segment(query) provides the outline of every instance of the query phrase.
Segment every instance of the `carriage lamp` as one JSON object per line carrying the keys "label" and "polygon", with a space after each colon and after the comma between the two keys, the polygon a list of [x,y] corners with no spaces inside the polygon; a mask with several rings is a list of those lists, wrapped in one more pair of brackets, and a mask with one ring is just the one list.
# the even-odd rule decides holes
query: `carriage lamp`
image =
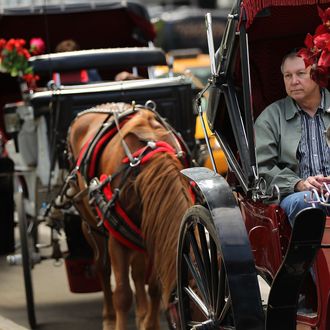
{"label": "carriage lamp", "polygon": [[33,109],[31,106],[27,106],[24,102],[16,102],[14,103],[9,103],[5,105],[3,109],[5,130],[9,137],[14,139],[15,146],[16,152],[19,152],[18,141],[17,137],[22,125],[23,121],[28,120],[33,120]]}

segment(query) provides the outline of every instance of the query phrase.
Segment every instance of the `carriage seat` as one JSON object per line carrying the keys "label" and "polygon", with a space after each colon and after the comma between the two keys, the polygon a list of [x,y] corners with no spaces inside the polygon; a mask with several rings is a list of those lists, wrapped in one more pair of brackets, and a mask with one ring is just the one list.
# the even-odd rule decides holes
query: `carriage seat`
{"label": "carriage seat", "polygon": [[152,66],[161,65],[167,65],[167,62],[165,54],[160,48],[136,47],[128,47],[124,48],[112,48],[83,50],[48,54],[31,57],[28,62],[32,66],[34,73],[44,77],[49,76],[50,73],[58,72],[59,73],[78,72],[81,70],[89,70],[93,69],[118,72],[125,70],[130,71],[133,67],[142,71]]}
{"label": "carriage seat", "polygon": [[182,77],[174,77],[170,78],[146,79],[128,81],[91,83],[86,85],[62,86],[59,90],[53,91],[45,91],[37,92],[31,95],[30,102],[33,108],[35,117],[42,115],[50,116],[51,110],[48,105],[52,104],[60,110],[58,121],[60,123],[59,132],[61,138],[65,139],[67,130],[71,122],[79,111],[91,108],[96,105],[109,102],[123,102],[130,103],[134,100],[136,104],[144,105],[147,101],[152,100],[161,116],[166,118],[171,125],[181,134],[189,149],[192,150],[195,144],[195,125],[196,119],[193,112],[192,101],[192,89],[190,81]]}

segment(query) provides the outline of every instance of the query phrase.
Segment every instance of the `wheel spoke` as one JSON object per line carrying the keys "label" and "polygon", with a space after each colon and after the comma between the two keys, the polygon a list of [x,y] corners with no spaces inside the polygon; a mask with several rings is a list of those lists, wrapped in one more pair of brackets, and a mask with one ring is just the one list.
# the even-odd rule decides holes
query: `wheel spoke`
{"label": "wheel spoke", "polygon": [[[198,230],[200,242],[201,250],[202,251],[203,263],[205,267],[205,271],[208,283],[211,283],[211,268],[210,261],[209,246],[207,238],[206,239],[205,227],[204,227],[200,224],[198,224]],[[211,293],[212,292],[212,288],[210,288]],[[211,302],[214,303],[214,301]]]}
{"label": "wheel spoke", "polygon": [[218,304],[217,313],[221,312],[223,309],[226,302],[227,291],[226,274],[225,269],[222,258],[220,261],[220,268],[218,274],[219,277],[218,282]]}
{"label": "wheel spoke", "polygon": [[230,295],[224,305],[220,315],[218,319],[220,323],[223,322],[223,321],[227,315],[231,308],[231,302],[232,304],[231,300]]}
{"label": "wheel spoke", "polygon": [[195,268],[193,263],[190,257],[186,254],[184,254],[184,258],[189,269],[193,278],[194,279],[197,286],[205,301],[207,301],[207,295],[205,291],[200,275]]}
{"label": "wheel spoke", "polygon": [[211,286],[212,302],[214,307],[215,305],[215,311],[216,315],[218,313],[219,305],[219,277],[218,254],[217,247],[213,239],[210,236],[209,248],[210,246],[211,266]]}
{"label": "wheel spoke", "polygon": [[218,237],[210,212],[202,206],[194,206],[186,214],[181,226],[180,233],[178,255],[178,297],[181,325],[181,329],[185,330],[192,329],[235,329],[232,313],[232,301],[228,289],[226,270],[222,258],[222,254],[219,248]]}
{"label": "wheel spoke", "polygon": [[189,287],[185,287],[184,289],[187,294],[190,298],[204,315],[207,319],[208,317],[208,310],[206,306],[203,302],[193,290]]}
{"label": "wheel spoke", "polygon": [[201,244],[198,243],[195,234],[195,228],[196,227],[192,226],[189,231],[188,234],[188,238],[189,238],[193,253],[194,260],[197,265],[197,267],[196,271],[198,272],[201,283],[203,287],[202,292],[204,296],[207,303],[210,304],[211,302],[209,288],[207,284],[208,283],[208,278],[206,277],[205,266],[203,262],[199,247]]}

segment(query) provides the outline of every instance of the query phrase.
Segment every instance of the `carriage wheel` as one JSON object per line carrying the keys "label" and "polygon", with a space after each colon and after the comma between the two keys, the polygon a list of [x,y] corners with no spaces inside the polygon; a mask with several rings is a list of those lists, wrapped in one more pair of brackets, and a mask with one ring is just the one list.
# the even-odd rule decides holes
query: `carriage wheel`
{"label": "carriage wheel", "polygon": [[233,320],[231,299],[228,288],[226,273],[220,251],[218,237],[209,210],[202,206],[196,206],[189,209],[185,215],[182,222],[180,231],[177,264],[177,275],[178,295],[181,329],[235,329]]}
{"label": "carriage wheel", "polygon": [[36,328],[36,322],[34,300],[33,289],[32,282],[31,271],[33,264],[31,257],[32,250],[28,233],[27,218],[24,207],[24,202],[23,191],[17,192],[15,197],[17,213],[18,213],[18,221],[21,247],[22,261],[24,281],[26,297],[27,309],[29,324],[32,329]]}

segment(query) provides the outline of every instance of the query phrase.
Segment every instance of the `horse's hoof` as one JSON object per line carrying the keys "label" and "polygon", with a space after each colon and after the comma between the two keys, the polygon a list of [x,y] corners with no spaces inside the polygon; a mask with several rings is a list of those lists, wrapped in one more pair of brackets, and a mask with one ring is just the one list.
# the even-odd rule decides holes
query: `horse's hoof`
{"label": "horse's hoof", "polygon": [[106,330],[115,330],[115,326],[116,324],[115,320],[104,320],[103,323],[103,328],[101,329]]}

